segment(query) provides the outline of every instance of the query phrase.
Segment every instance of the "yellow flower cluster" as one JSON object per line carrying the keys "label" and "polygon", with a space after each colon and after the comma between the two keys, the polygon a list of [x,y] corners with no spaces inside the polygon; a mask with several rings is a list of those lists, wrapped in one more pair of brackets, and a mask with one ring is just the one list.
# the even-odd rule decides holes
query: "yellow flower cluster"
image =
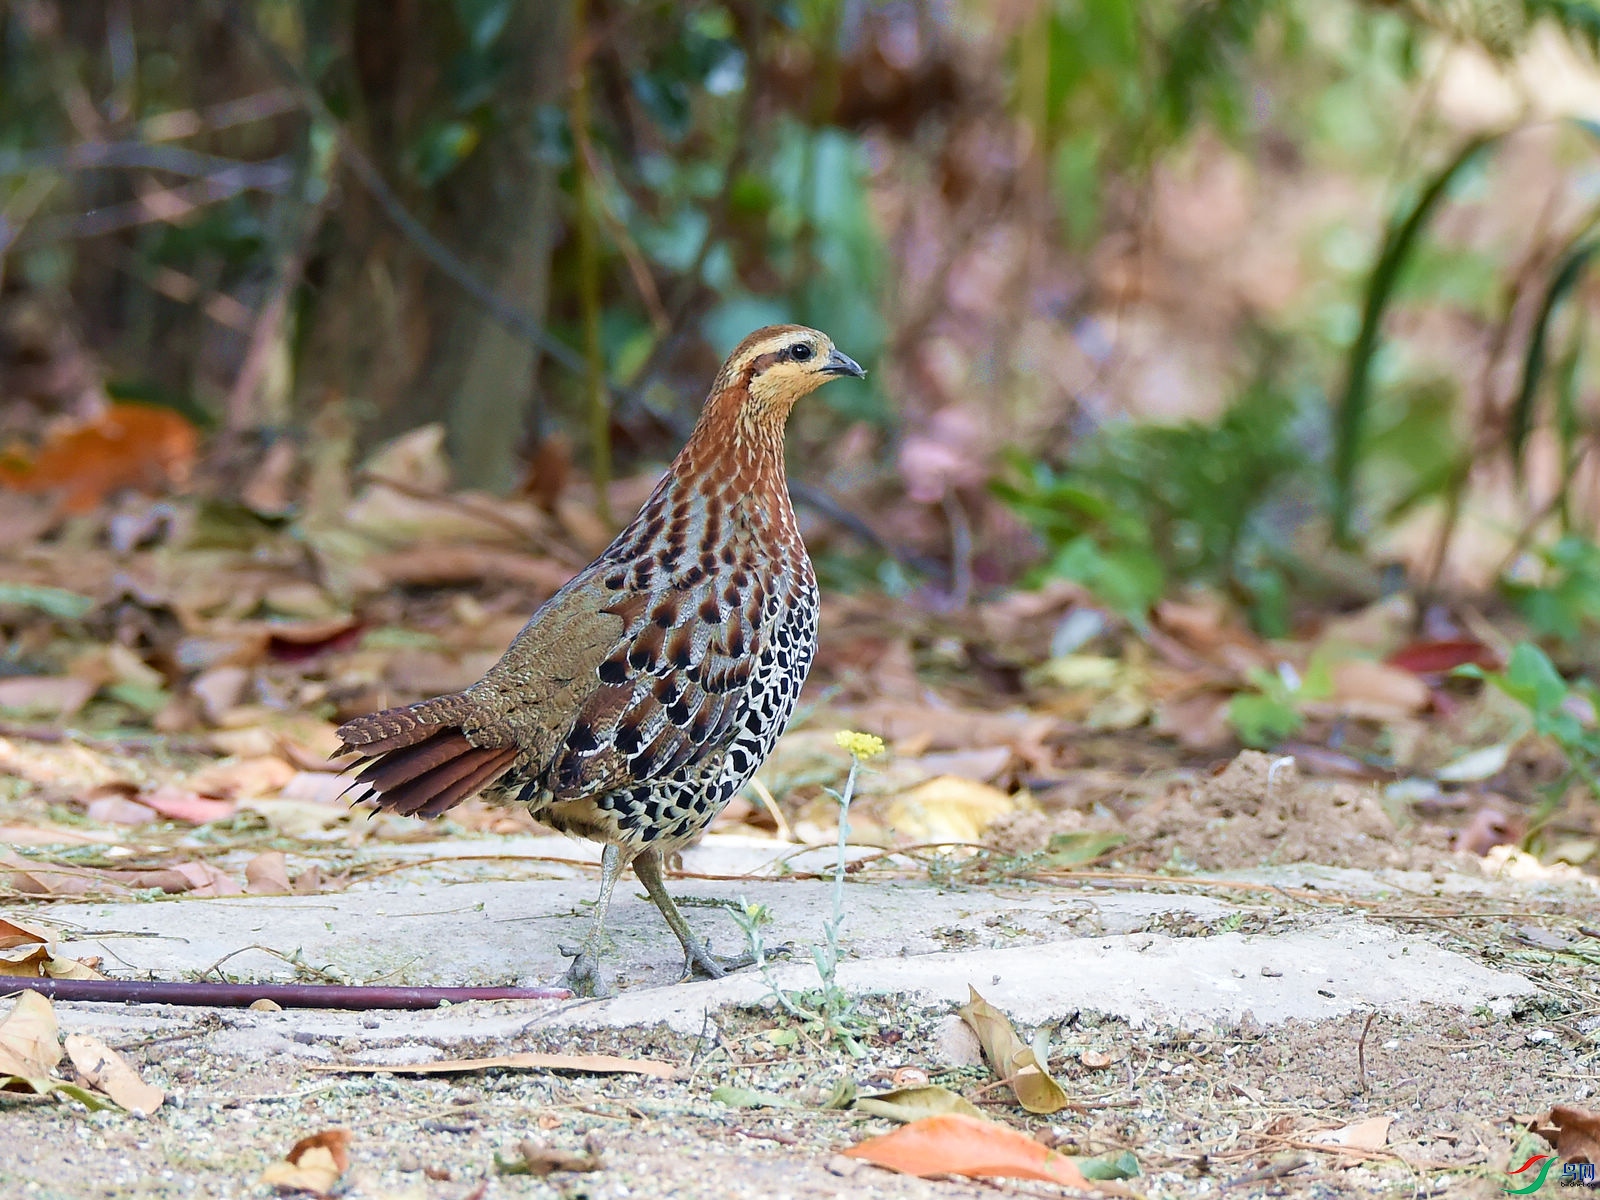
{"label": "yellow flower cluster", "polygon": [[885,752],[885,742],[876,735],[850,730],[841,730],[835,734],[836,743],[851,754],[859,761],[863,762]]}

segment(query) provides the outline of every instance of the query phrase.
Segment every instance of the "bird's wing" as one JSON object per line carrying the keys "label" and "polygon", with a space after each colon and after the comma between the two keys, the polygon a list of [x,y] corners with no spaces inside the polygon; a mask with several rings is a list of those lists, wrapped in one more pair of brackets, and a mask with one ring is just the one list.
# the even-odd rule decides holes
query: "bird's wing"
{"label": "bird's wing", "polygon": [[754,663],[762,650],[762,631],[773,626],[780,599],[769,593],[770,576],[750,567],[692,579],[666,579],[653,588],[615,593],[602,610],[625,623],[622,633],[591,668],[593,689],[580,705],[549,770],[548,785],[557,799],[574,799],[648,783],[673,774],[726,747],[734,736],[736,720],[746,700]]}

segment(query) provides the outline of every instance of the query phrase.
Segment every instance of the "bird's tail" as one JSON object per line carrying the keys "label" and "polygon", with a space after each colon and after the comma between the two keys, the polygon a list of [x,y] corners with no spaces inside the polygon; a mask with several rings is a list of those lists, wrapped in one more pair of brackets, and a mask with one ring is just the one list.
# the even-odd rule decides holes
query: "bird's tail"
{"label": "bird's tail", "polygon": [[471,796],[508,770],[519,753],[516,747],[476,746],[462,727],[471,707],[466,696],[455,694],[353,718],[336,730],[346,752],[359,755],[356,785],[366,786],[358,800],[370,800],[380,808],[418,817],[435,817]]}

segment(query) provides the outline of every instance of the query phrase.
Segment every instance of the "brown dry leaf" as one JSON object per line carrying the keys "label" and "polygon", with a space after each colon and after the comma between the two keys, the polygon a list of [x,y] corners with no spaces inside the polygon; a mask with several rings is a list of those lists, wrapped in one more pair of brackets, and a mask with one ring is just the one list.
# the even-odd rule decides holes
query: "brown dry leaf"
{"label": "brown dry leaf", "polygon": [[1001,713],[965,708],[940,708],[925,704],[912,705],[901,702],[876,702],[834,710],[839,728],[872,730],[899,748],[904,743],[917,742],[919,754],[929,750],[950,750],[999,745],[1015,747],[1039,741],[1056,728],[1058,723],[1053,717],[1030,714]]}
{"label": "brown dry leaf", "polygon": [[649,1059],[633,1059],[607,1055],[581,1055],[522,1052],[488,1058],[441,1060],[412,1064],[308,1064],[306,1069],[350,1073],[439,1074],[471,1072],[492,1069],[560,1070],[594,1074],[623,1073],[645,1075],[663,1079],[675,1078],[679,1070],[671,1064]]}
{"label": "brown dry leaf", "polygon": [[957,1113],[924,1117],[888,1134],[868,1140],[842,1152],[847,1156],[860,1158],[902,1173],[923,1177],[940,1174],[1041,1180],[1075,1188],[1092,1187],[1071,1158],[1058,1154],[1027,1135],[995,1122]]}
{"label": "brown dry leaf", "polygon": [[1335,664],[1331,669],[1332,692],[1327,704],[1340,714],[1379,720],[1390,720],[1415,714],[1425,710],[1431,702],[1431,692],[1427,684],[1415,674],[1400,668],[1369,660],[1350,660]]}
{"label": "brown dry leaf", "polygon": [[1018,798],[990,785],[946,774],[927,781],[895,798],[887,810],[886,820],[897,835],[918,842],[976,842],[991,822],[1020,808]]}
{"label": "brown dry leaf", "polygon": [[154,809],[127,797],[116,791],[90,800],[84,811],[89,819],[99,823],[133,826],[153,821],[157,815]]}
{"label": "brown dry leaf", "polygon": [[81,710],[98,688],[94,682],[69,676],[24,676],[0,680],[0,709],[9,709],[34,715],[61,718],[69,717]]}
{"label": "brown dry leaf", "polygon": [[78,845],[99,844],[105,840],[103,835],[43,822],[27,825],[0,825],[0,843],[13,846]]}
{"label": "brown dry leaf", "polygon": [[286,857],[282,851],[266,851],[256,855],[245,865],[246,892],[255,895],[286,895],[295,892],[288,875]]}
{"label": "brown dry leaf", "polygon": [[185,782],[192,791],[204,796],[234,799],[276,795],[297,773],[296,768],[277,755],[263,755],[212,764],[190,775]]}
{"label": "brown dry leaf", "polygon": [[363,566],[377,575],[380,588],[462,585],[484,581],[523,585],[541,594],[552,594],[573,576],[573,569],[551,559],[531,557],[523,550],[466,543],[418,544],[400,552],[372,556]]}
{"label": "brown dry leaf", "polygon": [[1576,1106],[1555,1105],[1533,1122],[1530,1130],[1551,1144],[1562,1159],[1600,1164],[1600,1113]]}
{"label": "brown dry leaf", "polygon": [[31,1080],[47,1078],[63,1055],[58,1040],[59,1026],[50,1000],[36,992],[24,990],[17,998],[12,1008],[0,1022],[0,1076],[15,1076]]}
{"label": "brown dry leaf", "polygon": [[0,916],[0,950],[9,949],[21,946],[42,945],[52,940],[52,933],[42,929]]}
{"label": "brown dry leaf", "polygon": [[143,1116],[151,1115],[164,1101],[165,1095],[162,1089],[144,1081],[119,1053],[95,1036],[73,1032],[65,1038],[66,1051],[77,1071],[87,1082],[107,1095],[125,1110]]}
{"label": "brown dry leaf", "polygon": [[939,1085],[924,1085],[897,1089],[888,1092],[858,1097],[853,1106],[856,1110],[904,1123],[908,1123],[930,1116],[957,1112],[983,1120],[981,1111],[959,1094]]}
{"label": "brown dry leaf", "polygon": [[0,950],[0,976],[33,978],[84,979],[102,979],[106,977],[80,960],[55,955],[44,944],[31,944]]}
{"label": "brown dry leaf", "polygon": [[297,1141],[282,1162],[271,1164],[261,1175],[259,1182],[286,1191],[306,1191],[318,1196],[328,1196],[350,1164],[348,1146],[352,1136],[350,1130],[337,1128],[320,1132]]}
{"label": "brown dry leaf", "polygon": [[1047,1114],[1056,1112],[1070,1103],[1064,1091],[1039,1062],[1033,1050],[1018,1038],[1008,1018],[985,1000],[969,985],[969,1003],[958,1009],[958,1013],[976,1033],[991,1069],[1011,1087],[1022,1107],[1032,1113]]}
{"label": "brown dry leaf", "polygon": [[537,1177],[543,1177],[556,1172],[591,1172],[603,1169],[599,1153],[593,1148],[582,1154],[559,1149],[531,1139],[525,1139],[517,1144],[518,1159],[508,1163],[503,1160],[497,1160],[497,1173],[504,1175],[526,1174]]}
{"label": "brown dry leaf", "polygon": [[1320,1144],[1344,1146],[1362,1150],[1379,1150],[1386,1144],[1392,1117],[1385,1115],[1370,1118],[1349,1124],[1337,1130],[1323,1132],[1312,1136],[1310,1140]]}
{"label": "brown dry leaf", "polygon": [[234,814],[236,807],[232,801],[206,798],[186,789],[164,785],[139,796],[138,802],[167,818],[197,824],[226,819]]}

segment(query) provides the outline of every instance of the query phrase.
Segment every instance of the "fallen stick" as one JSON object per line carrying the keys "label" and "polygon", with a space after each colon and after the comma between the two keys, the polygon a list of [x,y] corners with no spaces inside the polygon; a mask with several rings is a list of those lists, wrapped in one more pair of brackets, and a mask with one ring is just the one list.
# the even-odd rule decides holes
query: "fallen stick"
{"label": "fallen stick", "polygon": [[86,1001],[228,1007],[247,1007],[259,1000],[269,1000],[283,1008],[319,1008],[361,1010],[396,1009],[425,1009],[474,1000],[556,1000],[572,998],[571,990],[558,987],[415,987],[308,984],[179,982],[111,979],[79,980],[15,977],[0,977],[0,995],[30,989],[58,1001]]}

